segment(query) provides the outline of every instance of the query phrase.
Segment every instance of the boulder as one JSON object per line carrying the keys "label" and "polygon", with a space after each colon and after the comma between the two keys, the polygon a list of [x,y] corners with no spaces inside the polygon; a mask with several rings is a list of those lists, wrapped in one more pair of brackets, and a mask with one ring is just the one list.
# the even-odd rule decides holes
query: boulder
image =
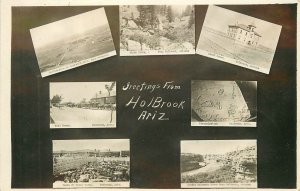
{"label": "boulder", "polygon": [[145,44],[142,45],[143,49],[144,50],[151,50],[149,46]]}
{"label": "boulder", "polygon": [[160,46],[162,49],[166,49],[169,45],[171,43],[169,39],[165,37],[160,37]]}
{"label": "boulder", "polygon": [[125,36],[130,36],[134,34],[134,31],[132,30],[130,30],[126,28],[122,29],[122,35]]}
{"label": "boulder", "polygon": [[171,43],[173,44],[169,44],[169,46],[165,49],[170,50],[178,50],[183,49],[183,48],[182,44],[178,43]]}
{"label": "boulder", "polygon": [[152,35],[154,35],[154,30],[148,30],[148,33]]}
{"label": "boulder", "polygon": [[126,26],[127,24],[127,20],[123,18],[121,20],[121,26]]}
{"label": "boulder", "polygon": [[191,50],[189,49],[194,49],[194,48],[193,44],[192,44],[188,42],[186,42],[182,43],[182,44],[184,48],[184,49],[188,49]]}
{"label": "boulder", "polygon": [[191,16],[185,16],[181,18],[181,21],[188,21],[190,17]]}
{"label": "boulder", "polygon": [[127,40],[128,45],[128,49],[129,51],[140,50],[141,48],[140,43],[136,41],[131,40]]}
{"label": "boulder", "polygon": [[134,28],[134,29],[138,28],[137,24],[132,20],[130,20],[128,21],[128,25],[130,28]]}

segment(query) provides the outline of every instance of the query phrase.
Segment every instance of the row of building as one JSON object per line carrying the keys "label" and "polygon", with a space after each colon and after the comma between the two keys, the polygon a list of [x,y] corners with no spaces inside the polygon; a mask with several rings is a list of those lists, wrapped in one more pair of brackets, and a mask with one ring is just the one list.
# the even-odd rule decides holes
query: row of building
{"label": "row of building", "polygon": [[100,92],[95,94],[95,96],[89,100],[83,99],[81,102],[77,103],[70,102],[66,102],[59,104],[59,106],[74,107],[83,108],[87,108],[106,109],[111,109],[115,110],[116,108],[116,91],[113,91],[109,93],[102,93]]}

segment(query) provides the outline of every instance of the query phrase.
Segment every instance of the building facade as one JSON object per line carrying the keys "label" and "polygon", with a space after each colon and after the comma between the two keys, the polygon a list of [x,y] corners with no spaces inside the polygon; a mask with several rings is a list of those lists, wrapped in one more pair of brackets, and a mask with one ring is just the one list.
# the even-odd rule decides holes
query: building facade
{"label": "building facade", "polygon": [[90,101],[90,106],[96,108],[100,108],[105,109],[105,108],[109,109],[111,107],[115,108],[116,104],[116,93],[117,92],[113,91],[109,93],[111,94],[105,93],[97,93]]}
{"label": "building facade", "polygon": [[236,24],[234,25],[228,25],[228,28],[227,33],[228,37],[234,39],[236,43],[237,42],[238,42],[242,44],[257,47],[259,44],[259,40],[262,36],[255,31],[256,26],[253,24],[246,25],[242,24]]}

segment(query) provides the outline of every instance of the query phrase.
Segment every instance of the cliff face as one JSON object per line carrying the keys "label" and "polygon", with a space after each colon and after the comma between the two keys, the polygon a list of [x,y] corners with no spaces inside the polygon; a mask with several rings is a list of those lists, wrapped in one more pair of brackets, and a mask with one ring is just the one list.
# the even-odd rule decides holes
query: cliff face
{"label": "cliff face", "polygon": [[231,152],[226,154],[226,156],[225,165],[229,165],[233,167],[230,169],[236,172],[236,179],[239,180],[249,180],[254,181],[256,180],[257,170],[257,151],[255,146],[250,146],[252,147],[247,147],[244,149]]}
{"label": "cliff face", "polygon": [[243,149],[227,153],[225,155],[226,161],[227,159],[228,164],[233,165],[235,165],[239,163],[246,162],[251,162],[256,163],[257,159],[257,151],[255,146],[250,146],[252,147],[247,147]]}

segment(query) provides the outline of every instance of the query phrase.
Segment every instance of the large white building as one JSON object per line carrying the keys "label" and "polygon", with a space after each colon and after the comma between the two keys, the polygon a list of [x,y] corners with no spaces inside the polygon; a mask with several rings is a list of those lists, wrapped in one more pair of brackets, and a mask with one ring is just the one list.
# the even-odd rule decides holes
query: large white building
{"label": "large white building", "polygon": [[228,32],[227,30],[228,37],[229,37],[240,43],[256,47],[257,46],[258,46],[261,35],[259,34],[255,31],[253,30],[257,27],[253,24],[246,25],[242,24],[237,24],[233,25],[228,25]]}

